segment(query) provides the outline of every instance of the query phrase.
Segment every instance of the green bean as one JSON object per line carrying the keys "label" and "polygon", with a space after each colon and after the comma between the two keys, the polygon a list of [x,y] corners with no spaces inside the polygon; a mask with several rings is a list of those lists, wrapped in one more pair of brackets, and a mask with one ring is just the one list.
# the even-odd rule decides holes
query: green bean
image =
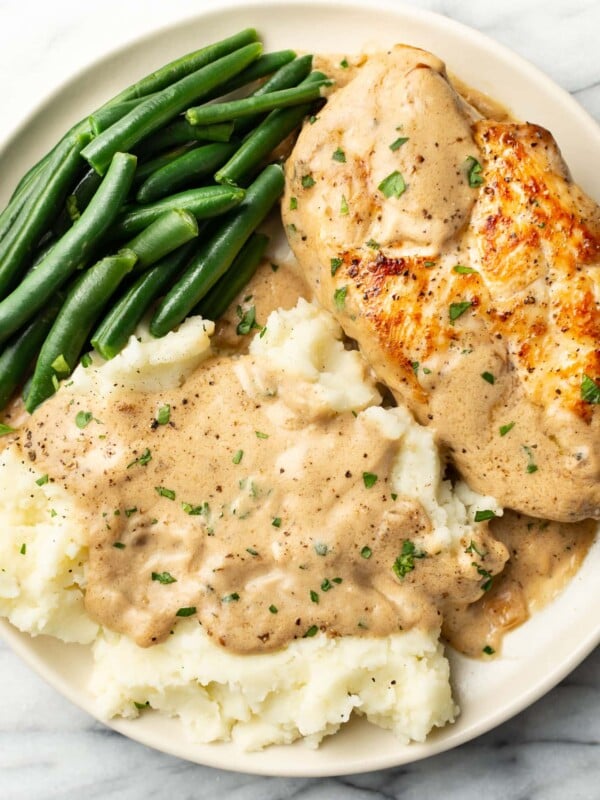
{"label": "green bean", "polygon": [[192,143],[212,141],[221,142],[228,142],[234,130],[234,123],[221,123],[216,125],[197,127],[192,126],[183,118],[181,118],[143,140],[136,149],[137,155],[142,159],[148,159],[165,150]]}
{"label": "green bean", "polygon": [[215,61],[190,74],[147,99],[94,139],[83,149],[82,155],[97,172],[104,174],[115,152],[129,150],[144,138],[169,122],[193,102],[246,67],[261,54],[262,48],[261,43],[253,43]]}
{"label": "green bean", "polygon": [[[236,184],[248,178],[260,165],[263,161],[273,150],[279,144],[300,125],[304,117],[310,109],[310,103],[297,107],[272,111],[244,141],[240,147],[227,163],[214,176],[216,182],[226,184]],[[325,77],[321,72],[313,72],[300,85],[316,82],[320,84]]]}
{"label": "green bean", "polygon": [[114,304],[96,330],[91,339],[92,345],[101,356],[108,360],[114,357],[122,350],[153,303],[166,289],[170,287],[181,271],[193,252],[195,245],[193,241],[175,251],[142,274],[124,295]]}
{"label": "green bean", "polygon": [[125,245],[126,249],[133,251],[137,255],[136,271],[144,270],[184,244],[198,236],[198,224],[194,216],[186,210],[172,209],[159,216],[156,220]]}
{"label": "green bean", "polygon": [[73,226],[56,244],[35,269],[31,271],[12,293],[0,303],[0,344],[28,321],[41,308],[47,303],[57,289],[65,283],[75,270],[84,266],[93,248],[112,223],[130,188],[135,170],[136,158],[130,154],[116,153],[110,167],[96,194],[80,218]]}
{"label": "green bean", "polygon": [[34,361],[64,301],[63,293],[57,293],[53,299],[23,330],[18,332],[6,345],[0,355],[0,410],[4,409],[18,387],[22,384]]}
{"label": "green bean", "polygon": [[0,214],[0,244],[9,233],[13,224],[19,215],[26,203],[33,187],[33,180],[23,185],[20,191],[15,193],[12,198],[4,209]]}
{"label": "green bean", "polygon": [[110,229],[109,236],[111,240],[121,240],[127,237],[135,235],[146,227],[166,211],[177,208],[188,211],[198,219],[210,218],[224,213],[236,206],[244,199],[245,192],[237,187],[209,186],[196,189],[191,189],[143,206],[129,206],[124,209],[115,225]]}
{"label": "green bean", "polygon": [[297,87],[268,93],[261,96],[252,96],[232,101],[193,107],[186,111],[186,119],[193,125],[200,125],[235,120],[239,118],[271,111],[276,109],[296,106],[319,99],[322,85],[329,85],[329,81],[325,80],[321,83],[315,82]]}
{"label": "green bean", "polygon": [[264,54],[248,67],[207,96],[206,100],[225,95],[258,80],[279,70],[285,65],[292,61],[296,58],[296,53],[291,50],[283,50]]}
{"label": "green bean", "polygon": [[102,107],[93,112],[89,118],[90,126],[94,135],[98,135],[107,129],[141,103],[153,95],[133,98],[122,102],[109,104]]}
{"label": "green bean", "polygon": [[71,140],[65,140],[61,147],[57,148],[47,167],[48,179],[44,184],[39,184],[39,191],[33,190],[10,231],[0,244],[0,297],[4,297],[12,287],[19,272],[24,270],[27,261],[41,237],[51,226],[65,197],[81,166],[80,152],[90,139],[88,135],[80,135]]}
{"label": "green bean", "polygon": [[266,167],[249,188],[244,201],[239,208],[227,215],[216,228],[212,236],[202,244],[180,279],[161,302],[151,321],[150,328],[152,335],[159,337],[166,334],[181,322],[227,270],[246,241],[264,219],[283,191],[284,182],[283,171],[279,165],[272,164]]}
{"label": "green bean", "polygon": [[102,177],[97,174],[91,167],[83,176],[72,192],[67,198],[63,208],[52,228],[54,235],[58,238],[66,232],[81,215],[89,203],[102,182]]}
{"label": "green bean", "polygon": [[65,300],[40,351],[25,402],[26,409],[31,413],[58,389],[58,380],[69,375],[75,367],[84,346],[95,323],[102,313],[103,309],[125,276],[132,270],[137,258],[133,251],[123,250],[116,255],[104,258],[82,274],[74,283]]}
{"label": "green bean", "polygon": [[227,271],[215,284],[195,308],[192,313],[201,315],[204,319],[217,320],[222,316],[235,298],[247,284],[255,272],[262,259],[267,245],[269,241],[269,237],[261,233],[254,233],[249,239],[236,257]]}
{"label": "green bean", "polygon": [[168,164],[191,149],[197,146],[196,143],[189,143],[177,147],[141,164],[138,164],[134,181],[134,185],[141,185],[150,175]]}
{"label": "green bean", "polygon": [[213,143],[188,150],[148,176],[136,193],[136,200],[141,203],[145,203],[154,201],[197,182],[201,178],[211,175],[217,169],[224,164],[238,147],[232,143]]}

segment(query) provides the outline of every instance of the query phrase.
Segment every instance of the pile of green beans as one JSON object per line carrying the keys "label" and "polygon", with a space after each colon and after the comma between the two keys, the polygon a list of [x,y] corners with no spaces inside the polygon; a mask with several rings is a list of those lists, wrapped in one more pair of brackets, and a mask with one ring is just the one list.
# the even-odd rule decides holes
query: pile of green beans
{"label": "pile of green beans", "polygon": [[273,152],[322,100],[322,87],[329,83],[323,73],[311,72],[312,57],[287,50],[264,54],[256,30],[249,28],[171,62],[127,88],[71,128],[55,146],[21,178],[0,218],[0,413],[25,384],[25,408],[31,413],[57,390],[91,345],[106,360],[118,355],[142,319],[148,317],[152,336],[163,337],[192,313],[216,320],[247,283],[265,253],[269,238],[256,231],[281,197],[284,183],[282,166],[273,162]]}

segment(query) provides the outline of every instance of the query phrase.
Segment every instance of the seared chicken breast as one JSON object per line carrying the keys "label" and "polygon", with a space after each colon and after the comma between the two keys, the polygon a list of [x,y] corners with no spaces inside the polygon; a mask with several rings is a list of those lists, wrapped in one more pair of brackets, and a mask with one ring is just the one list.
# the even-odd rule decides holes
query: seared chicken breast
{"label": "seared chicken breast", "polygon": [[458,94],[447,77],[442,61],[423,51],[403,46],[367,58],[347,85],[335,92],[311,124],[305,124],[287,164],[283,215],[289,242],[320,302],[331,310],[399,401],[408,405],[421,423],[432,426],[451,460],[476,491],[494,495],[503,505],[533,515],[567,522],[600,515],[600,209],[572,181],[551,133],[533,124],[485,119]]}

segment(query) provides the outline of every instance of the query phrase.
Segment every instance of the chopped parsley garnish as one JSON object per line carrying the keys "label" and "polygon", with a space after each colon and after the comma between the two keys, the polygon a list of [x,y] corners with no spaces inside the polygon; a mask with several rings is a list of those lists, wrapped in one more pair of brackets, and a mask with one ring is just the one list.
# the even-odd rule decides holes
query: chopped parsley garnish
{"label": "chopped parsley garnish", "polygon": [[525,471],[530,475],[538,470],[538,466],[535,464],[534,459],[532,448],[524,444],[523,448],[528,458],[528,463]]}
{"label": "chopped parsley garnish", "polygon": [[125,543],[118,541],[113,543],[113,547],[119,549],[125,549],[126,546]]}
{"label": "chopped parsley garnish", "polygon": [[400,198],[407,188],[402,174],[396,170],[382,180],[377,189],[382,192],[384,196],[388,199],[392,197]]}
{"label": "chopped parsley garnish", "polygon": [[424,266],[427,268],[431,268],[435,266],[436,263],[437,262],[428,260],[424,262]]}
{"label": "chopped parsley garnish", "polygon": [[85,353],[81,358],[81,362],[80,362],[83,368],[87,368],[92,365],[92,360],[91,356],[87,353]]}
{"label": "chopped parsley garnish", "polygon": [[314,637],[317,633],[319,628],[315,625],[313,625],[303,634],[303,638],[307,638]]}
{"label": "chopped parsley garnish", "polygon": [[486,371],[481,374],[482,379],[492,385],[494,385],[495,381],[495,376],[491,373]]}
{"label": "chopped parsley garnish", "polygon": [[345,196],[343,195],[342,195],[340,207],[340,214],[343,215],[348,215],[349,213],[349,209],[347,201]]}
{"label": "chopped parsley garnish", "polygon": [[342,582],[342,578],[340,577],[334,577],[332,580],[333,582],[337,584],[341,584]]}
{"label": "chopped parsley garnish", "polygon": [[280,517],[274,517],[272,521],[272,526],[278,528],[281,526],[282,520]]}
{"label": "chopped parsley garnish", "polygon": [[144,703],[140,703],[136,701],[134,701],[134,705],[138,710],[142,710],[150,707],[150,704],[148,700]]}
{"label": "chopped parsley garnish", "polygon": [[52,363],[51,368],[57,373],[66,375],[70,372],[70,368],[63,354],[58,355]]}
{"label": "chopped parsley garnish", "polygon": [[487,655],[492,655],[495,653],[495,649],[489,645],[487,645],[482,648],[482,652]]}
{"label": "chopped parsley garnish", "polygon": [[484,554],[480,552],[475,543],[471,540],[469,545],[465,550],[464,552],[468,554],[477,554],[480,558],[484,558]]}
{"label": "chopped parsley garnish", "polygon": [[26,556],[26,551],[27,547],[25,542],[21,546],[19,553]]}
{"label": "chopped parsley garnish", "polygon": [[313,590],[310,590],[310,598],[313,603],[319,603],[319,597],[318,593]]}
{"label": "chopped parsley garnish", "polygon": [[49,478],[48,474],[44,474],[34,482],[39,486],[42,486],[48,483],[49,479]]}
{"label": "chopped parsley garnish", "polygon": [[322,556],[326,556],[329,550],[329,546],[321,542],[316,542],[314,545],[314,549],[317,555]]}
{"label": "chopped parsley garnish", "polygon": [[398,496],[398,494],[393,492],[391,494],[391,499],[394,501],[396,501]]}
{"label": "chopped parsley garnish", "polygon": [[222,597],[221,599],[223,603],[237,602],[240,598],[239,594],[236,592],[234,592],[229,594]]}
{"label": "chopped parsley garnish", "polygon": [[207,515],[209,510],[208,503],[197,505],[193,505],[182,501],[181,505],[184,512],[189,515]]}
{"label": "chopped parsley garnish", "polygon": [[472,301],[463,301],[456,303],[451,303],[449,307],[449,313],[450,323],[452,324],[472,306]]}
{"label": "chopped parsley garnish", "polygon": [[259,431],[255,431],[256,437],[260,439],[268,439],[270,435],[260,431]]}
{"label": "chopped parsley garnish", "polygon": [[343,286],[335,290],[333,298],[334,299],[334,303],[337,309],[340,310],[344,309],[345,305],[346,298],[347,292],[347,286]]}
{"label": "chopped parsley garnish", "polygon": [[15,432],[15,429],[3,423],[0,423],[0,436],[8,435],[9,434]]}
{"label": "chopped parsley garnish", "polygon": [[312,175],[308,174],[309,175],[304,175],[301,179],[301,183],[303,188],[307,189],[313,187],[316,183]]}
{"label": "chopped parsley garnish", "polygon": [[177,610],[176,616],[181,617],[188,617],[194,615],[196,612],[196,607],[182,607]]}
{"label": "chopped parsley garnish", "polygon": [[129,508],[126,508],[124,513],[128,519],[130,517],[138,511],[138,507],[133,507]]}
{"label": "chopped parsley garnish", "polygon": [[411,362],[411,366],[416,377],[418,375],[419,365],[420,367],[420,362],[416,361],[412,361],[414,362]]}
{"label": "chopped parsley garnish", "polygon": [[372,555],[372,551],[370,547],[366,546],[365,546],[361,549],[360,553],[361,557],[365,559],[370,559]]}
{"label": "chopped parsley garnish", "polygon": [[493,577],[491,573],[476,562],[472,562],[472,566],[476,568],[479,575],[486,579],[485,580],[481,587],[484,592],[486,592],[490,590],[493,583]]}
{"label": "chopped parsley garnish", "polygon": [[271,604],[269,607],[269,612],[273,614],[274,614],[278,613],[278,609],[275,605]]}
{"label": "chopped parsley garnish", "polygon": [[135,465],[146,466],[152,459],[151,451],[147,447],[142,455],[128,464],[127,467],[128,469]]}
{"label": "chopped parsley garnish", "polygon": [[392,568],[395,575],[400,579],[404,578],[406,574],[414,570],[414,560],[426,557],[426,553],[417,549],[412,541],[408,540],[404,540],[401,552],[397,557]]}
{"label": "chopped parsley garnish", "polygon": [[175,578],[168,572],[165,571],[160,573],[154,572],[151,573],[151,577],[152,581],[156,581],[164,585],[170,584],[176,582],[176,578]]}
{"label": "chopped parsley garnish", "polygon": [[409,137],[399,137],[391,144],[389,146],[392,151],[396,151],[397,150],[405,143],[409,140]]}
{"label": "chopped parsley garnish", "polygon": [[326,578],[322,581],[320,589],[324,592],[326,592],[333,588],[333,586],[330,580]]}
{"label": "chopped parsley garnish", "polygon": [[170,422],[170,416],[171,408],[169,404],[165,404],[165,405],[159,408],[156,420],[159,425],[164,425]]}
{"label": "chopped parsley garnish", "polygon": [[258,556],[259,554],[257,550],[251,547],[247,547],[246,550],[250,555],[254,556]]}
{"label": "chopped parsley garnish", "polygon": [[585,402],[592,404],[600,404],[600,385],[594,380],[586,374],[584,374],[581,385],[581,399]]}
{"label": "chopped parsley garnish", "polygon": [[295,197],[291,197],[290,200],[289,206],[290,210],[297,210],[298,206],[297,198]]}
{"label": "chopped parsley garnish", "polygon": [[478,271],[470,267],[458,264],[453,267],[453,271],[459,274],[467,275],[472,274],[478,274]]}
{"label": "chopped parsley garnish", "polygon": [[162,486],[156,486],[155,489],[159,496],[164,497],[171,500],[176,500],[176,495],[175,491],[171,490]]}
{"label": "chopped parsley garnish", "polygon": [[512,430],[516,423],[513,421],[505,425],[500,426],[499,429],[500,436],[504,436]]}
{"label": "chopped parsley garnish", "polygon": [[346,159],[345,152],[339,147],[333,152],[332,159],[335,161],[342,163],[346,163]]}
{"label": "chopped parsley garnish", "polygon": [[376,474],[369,472],[363,472],[363,480],[365,488],[372,488],[378,480],[378,476]]}
{"label": "chopped parsley garnish", "polygon": [[475,512],[474,521],[479,522],[485,521],[496,518],[495,511],[487,509],[488,510],[478,510]]}
{"label": "chopped parsley garnish", "polygon": [[340,67],[344,69],[346,69],[349,67],[349,63],[346,58],[343,58],[341,62],[340,63]]}
{"label": "chopped parsley garnish", "polygon": [[93,418],[93,414],[90,412],[81,411],[76,414],[75,423],[79,429],[84,429],[91,422]]}
{"label": "chopped parsley garnish", "polygon": [[470,188],[476,188],[482,185],[484,182],[482,174],[482,166],[475,157],[470,156],[466,159],[469,166],[468,175],[468,180]]}
{"label": "chopped parsley garnish", "polygon": [[376,250],[380,248],[380,244],[376,241],[374,239],[370,239],[366,242],[366,246],[370,248],[371,249]]}
{"label": "chopped parsley garnish", "polygon": [[343,265],[343,259],[339,258],[332,258],[330,261],[331,271],[331,275],[334,276],[339,268]]}
{"label": "chopped parsley garnish", "polygon": [[240,320],[236,328],[236,333],[239,335],[247,335],[254,328],[258,328],[260,327],[256,321],[256,310],[254,305],[244,311],[239,305],[236,310],[238,316]]}
{"label": "chopped parsley garnish", "polygon": [[237,465],[241,463],[244,454],[244,450],[238,450],[234,455],[232,459],[232,462]]}

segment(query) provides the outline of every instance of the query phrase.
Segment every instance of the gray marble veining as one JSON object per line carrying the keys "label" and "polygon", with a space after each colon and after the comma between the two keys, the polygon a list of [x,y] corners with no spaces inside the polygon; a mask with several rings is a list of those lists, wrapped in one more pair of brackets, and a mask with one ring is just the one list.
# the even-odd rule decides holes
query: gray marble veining
{"label": "gray marble veining", "polygon": [[[51,689],[0,642],[0,800],[43,800],[78,796],[90,800],[133,800],[171,797],[180,800],[227,798],[231,800],[382,800],[391,798],[418,800],[440,797],[451,800],[600,800],[600,649],[593,653],[581,666],[542,700],[495,730],[451,752],[394,770],[330,779],[271,779],[225,772],[186,763],[148,749],[103,727]],[[96,53],[126,40],[129,24],[144,32],[170,16],[175,20],[199,7],[193,0],[178,0],[168,11],[163,0],[128,3],[110,0],[93,7],[70,0],[28,5],[14,0],[0,0],[0,85],[13,118],[22,119],[43,95],[69,75],[60,51],[72,52],[74,62],[87,57],[86,39],[95,43]],[[570,92],[596,119],[600,119],[600,2],[596,0],[505,0],[499,4],[478,0],[413,0],[413,5],[436,11],[479,29],[529,59]],[[112,39],[93,36],[98,15],[112,14],[120,22]]]}

